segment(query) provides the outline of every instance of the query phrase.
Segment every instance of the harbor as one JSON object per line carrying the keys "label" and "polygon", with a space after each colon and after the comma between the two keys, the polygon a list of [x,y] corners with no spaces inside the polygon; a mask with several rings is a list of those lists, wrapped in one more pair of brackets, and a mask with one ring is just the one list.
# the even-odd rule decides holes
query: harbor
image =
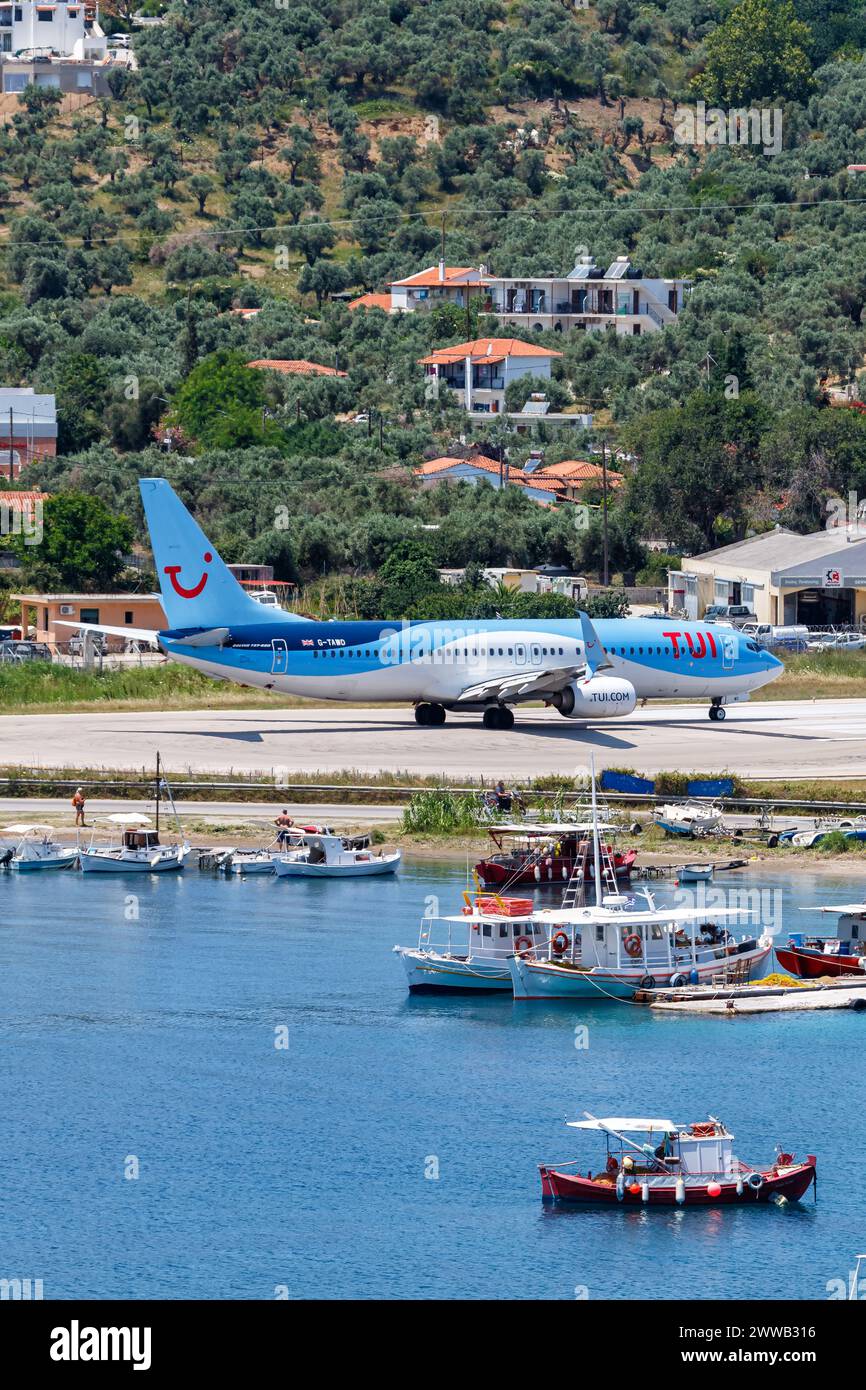
{"label": "harbor", "polygon": [[[532,1270],[536,1298],[571,1299],[578,1283],[598,1298],[620,1299],[639,1285],[650,1298],[730,1297],[746,1278],[755,1298],[823,1299],[850,1241],[849,1180],[837,1157],[862,1138],[860,1109],[839,1103],[824,1081],[862,1037],[863,1019],[851,1011],[755,1017],[740,1027],[714,1017],[667,1014],[634,1002],[513,1001],[511,994],[459,997],[409,994],[392,946],[415,939],[426,899],[435,898],[443,913],[462,902],[466,868],[454,860],[405,856],[399,874],[349,883],[300,880],[284,893],[274,878],[198,872],[94,876],[69,872],[3,875],[0,998],[5,1052],[2,1155],[7,1182],[0,1227],[9,1263],[40,1269],[45,1230],[53,1230],[50,1297],[271,1298],[276,1284],[288,1286],[291,1297],[400,1297],[405,1288],[429,1298],[498,1297]],[[681,1122],[721,1114],[753,1161],[770,1162],[777,1146],[819,1156],[818,1198],[774,1206],[579,1213],[540,1202],[538,1163],[579,1158],[594,1162],[562,1126],[585,1110],[605,1115],[637,1108]],[[747,866],[724,887],[778,893],[784,931],[826,932],[834,920],[817,909],[851,901],[848,874]],[[489,1186],[477,1178],[507,1152],[509,1180]],[[651,889],[660,905],[670,905],[678,889],[665,880]],[[647,1263],[665,1268],[664,1282],[645,1283]],[[124,1178],[130,1154],[139,1161],[138,1179]],[[767,1058],[785,1069],[768,1084]]]}

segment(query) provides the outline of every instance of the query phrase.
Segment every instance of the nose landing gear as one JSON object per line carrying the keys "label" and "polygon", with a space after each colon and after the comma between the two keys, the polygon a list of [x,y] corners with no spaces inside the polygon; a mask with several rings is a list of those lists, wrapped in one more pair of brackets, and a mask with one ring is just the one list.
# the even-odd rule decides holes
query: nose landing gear
{"label": "nose landing gear", "polygon": [[714,721],[723,721],[726,717],[726,712],[722,704],[720,699],[714,699],[712,702],[708,712],[710,719]]}

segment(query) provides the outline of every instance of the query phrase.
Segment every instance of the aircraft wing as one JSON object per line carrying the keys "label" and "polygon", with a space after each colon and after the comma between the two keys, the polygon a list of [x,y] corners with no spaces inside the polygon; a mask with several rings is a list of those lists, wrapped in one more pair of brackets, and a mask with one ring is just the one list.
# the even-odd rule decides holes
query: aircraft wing
{"label": "aircraft wing", "polygon": [[125,626],[111,626],[79,622],[57,620],[54,626],[62,626],[85,632],[95,632],[111,636],[116,636],[157,643],[159,635],[159,631]]}
{"label": "aircraft wing", "polygon": [[488,680],[466,688],[459,696],[456,703],[481,703],[491,701],[516,702],[556,693],[575,680],[586,674],[586,667],[582,665],[571,667],[559,667],[549,670],[520,672]]}

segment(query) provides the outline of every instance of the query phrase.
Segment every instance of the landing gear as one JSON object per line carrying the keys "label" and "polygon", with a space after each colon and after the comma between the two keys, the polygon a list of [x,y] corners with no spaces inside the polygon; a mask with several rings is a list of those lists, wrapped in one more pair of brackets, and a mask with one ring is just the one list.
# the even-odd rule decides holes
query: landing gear
{"label": "landing gear", "polygon": [[417,704],[415,708],[415,718],[418,725],[431,726],[439,726],[444,725],[446,718],[446,710],[442,705],[435,703],[425,703]]}
{"label": "landing gear", "polygon": [[514,716],[512,711],[504,705],[492,705],[485,708],[483,716],[483,724],[486,729],[507,730],[513,729],[514,724]]}
{"label": "landing gear", "polygon": [[709,718],[714,721],[724,721],[726,717],[726,712],[719,699],[712,701],[709,711]]}

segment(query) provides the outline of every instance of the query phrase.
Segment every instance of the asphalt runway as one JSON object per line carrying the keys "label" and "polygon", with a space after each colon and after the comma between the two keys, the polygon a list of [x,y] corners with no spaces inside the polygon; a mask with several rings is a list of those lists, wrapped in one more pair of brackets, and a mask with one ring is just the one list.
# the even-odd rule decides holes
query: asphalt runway
{"label": "asphalt runway", "polygon": [[736,773],[757,778],[866,776],[866,699],[746,703],[729,706],[724,724],[710,722],[705,705],[650,705],[623,719],[588,725],[565,720],[553,710],[529,709],[519,713],[512,732],[485,731],[477,714],[450,715],[443,728],[418,727],[409,708],[304,707],[299,709],[115,713],[12,715],[0,717],[0,765],[150,770],[158,748],[168,770],[215,774],[229,771],[251,773],[279,782],[297,772],[326,774],[339,771],[439,774],[457,783],[469,777],[524,779],[546,774],[583,775],[593,753],[597,768],[626,767],[646,775],[665,770]]}

